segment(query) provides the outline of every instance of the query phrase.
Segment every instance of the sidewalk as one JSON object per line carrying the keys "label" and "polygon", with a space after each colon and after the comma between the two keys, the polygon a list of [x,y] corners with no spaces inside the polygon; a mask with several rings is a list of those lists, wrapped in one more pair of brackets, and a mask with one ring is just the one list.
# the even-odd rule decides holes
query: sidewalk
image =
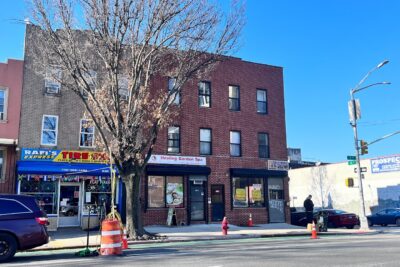
{"label": "sidewalk", "polygon": [[[184,226],[176,226],[172,227],[164,226],[150,226],[144,228],[151,233],[165,236],[165,239],[144,241],[129,241],[129,245],[148,243],[173,242],[188,241],[227,239],[266,237],[289,236],[310,236],[311,234],[306,228],[283,223],[277,223],[273,224],[260,224],[253,227],[242,227],[233,225],[229,225],[228,235],[224,237],[221,233],[221,224],[203,224]],[[32,249],[34,251],[73,248],[82,248],[86,246],[87,238],[87,232],[83,231],[79,228],[62,228],[57,231],[50,233],[50,241],[48,244]],[[328,229],[328,232],[320,233],[318,235],[332,235],[355,234],[378,233],[375,229],[367,232],[362,232],[357,229],[339,229]],[[89,246],[95,247],[100,245],[100,236],[99,231],[90,231],[89,242]]]}

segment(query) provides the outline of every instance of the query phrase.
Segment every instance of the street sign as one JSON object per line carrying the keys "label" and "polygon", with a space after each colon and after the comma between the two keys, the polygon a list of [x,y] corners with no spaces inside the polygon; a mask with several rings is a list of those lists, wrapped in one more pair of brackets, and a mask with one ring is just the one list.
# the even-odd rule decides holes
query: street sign
{"label": "street sign", "polygon": [[347,160],[355,161],[356,160],[356,156],[347,156]]}
{"label": "street sign", "polygon": [[355,165],[356,163],[355,159],[353,162],[353,160],[349,160],[348,163],[348,165]]}
{"label": "street sign", "polygon": [[[361,167],[361,172],[367,172],[367,167]],[[357,173],[357,168],[354,168],[354,172]]]}

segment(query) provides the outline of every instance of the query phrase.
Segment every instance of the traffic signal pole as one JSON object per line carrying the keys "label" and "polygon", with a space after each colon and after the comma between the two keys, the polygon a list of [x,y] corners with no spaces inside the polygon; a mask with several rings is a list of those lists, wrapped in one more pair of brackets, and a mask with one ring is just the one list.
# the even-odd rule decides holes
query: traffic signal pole
{"label": "traffic signal pole", "polygon": [[353,118],[350,123],[353,129],[354,136],[354,140],[356,155],[356,164],[358,180],[359,186],[358,185],[359,190],[360,200],[360,214],[359,218],[360,222],[360,230],[369,230],[368,223],[366,217],[365,207],[365,203],[363,191],[362,176],[361,172],[360,159],[360,153],[358,137],[357,125],[357,121],[356,102],[354,98],[354,93],[352,89],[350,92],[352,104],[352,113],[353,111],[352,118]]}

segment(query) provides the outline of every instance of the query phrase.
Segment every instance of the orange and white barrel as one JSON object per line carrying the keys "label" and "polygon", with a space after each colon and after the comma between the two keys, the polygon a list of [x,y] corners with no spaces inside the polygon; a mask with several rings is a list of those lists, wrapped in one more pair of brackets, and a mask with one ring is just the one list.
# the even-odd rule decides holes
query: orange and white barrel
{"label": "orange and white barrel", "polygon": [[121,233],[120,222],[117,220],[111,219],[107,219],[102,222],[101,241],[100,251],[100,255],[120,255],[123,253],[122,250],[122,246]]}

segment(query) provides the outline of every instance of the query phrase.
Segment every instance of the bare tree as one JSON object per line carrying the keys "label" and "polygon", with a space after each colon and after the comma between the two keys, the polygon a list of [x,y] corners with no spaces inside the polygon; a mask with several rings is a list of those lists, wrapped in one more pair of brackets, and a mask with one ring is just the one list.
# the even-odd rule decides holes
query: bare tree
{"label": "bare tree", "polygon": [[[99,139],[105,151],[109,151],[122,179],[126,186],[126,203],[127,227],[130,238],[137,238],[146,234],[142,223],[140,199],[140,186],[146,165],[152,153],[159,132],[180,111],[171,107],[183,85],[196,77],[200,77],[211,70],[218,62],[225,59],[237,46],[244,19],[244,12],[242,3],[234,2],[230,13],[226,15],[218,9],[217,5],[203,0],[33,0],[32,13],[40,38],[35,38],[35,53],[44,66],[53,64],[62,70],[63,75],[60,81],[64,87],[78,94],[97,129]],[[173,86],[168,90],[156,87],[154,81],[159,77],[173,77]]]}

